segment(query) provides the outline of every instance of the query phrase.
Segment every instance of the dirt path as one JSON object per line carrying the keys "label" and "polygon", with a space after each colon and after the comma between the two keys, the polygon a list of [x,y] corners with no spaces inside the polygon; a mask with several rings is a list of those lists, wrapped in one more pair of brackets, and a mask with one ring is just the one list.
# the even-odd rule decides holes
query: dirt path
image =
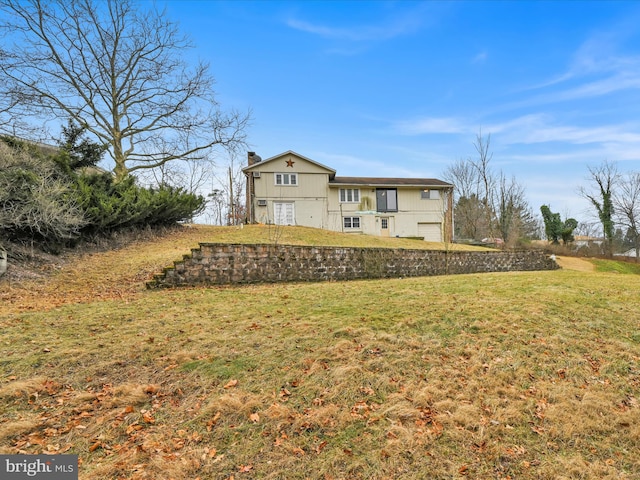
{"label": "dirt path", "polygon": [[595,271],[595,267],[593,263],[583,259],[574,257],[569,257],[557,256],[556,260],[560,267],[567,270],[571,270],[589,272]]}

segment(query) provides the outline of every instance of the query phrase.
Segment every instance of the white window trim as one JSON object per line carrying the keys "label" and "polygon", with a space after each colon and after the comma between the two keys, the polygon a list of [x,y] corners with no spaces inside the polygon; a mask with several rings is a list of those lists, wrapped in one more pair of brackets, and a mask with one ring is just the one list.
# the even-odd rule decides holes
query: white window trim
{"label": "white window trim", "polygon": [[[343,224],[343,228],[346,230],[361,230],[361,217],[357,216],[344,216],[342,220]],[[357,220],[358,226],[353,226],[354,220]],[[349,220],[350,226],[346,226],[346,221]]]}
{"label": "white window trim", "polygon": [[[339,203],[360,203],[360,189],[354,188],[339,188]],[[349,196],[351,196],[351,200],[348,200]]]}
{"label": "white window trim", "polygon": [[[282,172],[284,173],[274,173],[274,184],[277,186],[292,186],[296,187],[299,185],[298,180],[298,173],[288,173]],[[281,179],[279,184],[278,179]]]}
{"label": "white window trim", "polygon": [[421,190],[421,199],[426,200],[438,200],[441,198],[440,191],[436,189],[425,189]]}

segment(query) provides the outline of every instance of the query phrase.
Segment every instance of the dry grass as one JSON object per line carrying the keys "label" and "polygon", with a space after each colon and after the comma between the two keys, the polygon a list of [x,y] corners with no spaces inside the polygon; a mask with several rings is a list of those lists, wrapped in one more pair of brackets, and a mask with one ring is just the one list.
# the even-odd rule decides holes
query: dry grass
{"label": "dry grass", "polygon": [[220,227],[193,225],[170,232],[159,241],[135,241],[115,250],[87,254],[58,265],[50,265],[44,270],[49,270],[45,277],[16,282],[0,279],[0,302],[6,311],[38,310],[57,307],[62,305],[116,299],[126,302],[130,299],[137,298],[144,289],[144,282],[176,260],[180,260],[200,243],[273,243],[277,240],[281,244],[395,248],[438,249],[451,249],[474,250],[479,248],[462,245],[444,244],[399,238],[387,238],[358,235],[347,235],[335,232],[302,227],[277,227],[265,225],[253,225],[241,227]]}
{"label": "dry grass", "polygon": [[[190,233],[175,233],[167,239],[86,258],[68,270],[87,277],[82,281],[63,271],[39,287],[37,298],[18,298],[0,315],[2,376],[0,388],[0,448],[3,453],[77,452],[81,459],[80,478],[141,479],[259,479],[370,479],[477,478],[482,479],[639,478],[640,412],[640,276],[570,270],[365,281],[143,291],[146,272],[155,271],[184,252],[184,244],[194,245]],[[51,306],[45,299],[65,291],[64,300]],[[12,284],[13,293],[29,286]],[[93,290],[104,294],[92,300]]]}
{"label": "dry grass", "polygon": [[564,269],[580,271],[585,272],[593,272],[595,269],[593,262],[583,258],[572,257],[558,256],[556,260],[560,267]]}

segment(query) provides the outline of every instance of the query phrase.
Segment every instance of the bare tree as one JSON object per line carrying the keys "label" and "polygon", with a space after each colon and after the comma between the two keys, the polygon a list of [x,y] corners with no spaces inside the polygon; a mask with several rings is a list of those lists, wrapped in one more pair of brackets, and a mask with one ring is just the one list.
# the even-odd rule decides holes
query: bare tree
{"label": "bare tree", "polygon": [[621,175],[618,181],[617,188],[613,196],[613,202],[618,222],[627,228],[628,235],[633,242],[636,253],[636,261],[640,260],[640,172],[632,172],[625,175]]}
{"label": "bare tree", "polygon": [[491,139],[490,134],[485,137],[480,130],[473,144],[478,155],[475,159],[459,160],[445,170],[444,178],[455,186],[456,202],[454,212],[456,237],[479,240],[487,237],[493,239],[498,234],[506,244],[512,245],[522,237],[532,238],[539,236],[539,224],[526,201],[525,188],[512,177],[509,181],[502,172],[495,173],[491,165],[493,155],[490,149]]}
{"label": "bare tree", "polygon": [[470,160],[460,159],[447,167],[443,175],[446,181],[456,186],[455,187],[455,199],[456,203],[460,198],[470,198],[478,193],[478,179],[476,175],[476,170]]}
{"label": "bare tree", "polygon": [[214,188],[211,193],[208,194],[209,202],[212,212],[211,216],[211,220],[214,225],[223,225],[223,218],[225,217],[224,210],[226,202],[225,201],[224,191]]}
{"label": "bare tree", "polygon": [[175,24],[165,18],[165,13],[154,9],[138,11],[134,0],[0,0],[0,26],[5,35],[5,49],[0,52],[0,70],[3,74],[0,95],[10,111],[52,119],[71,119],[96,137],[97,142],[108,147],[118,182],[136,170],[157,168],[173,160],[206,158],[212,148],[221,147],[232,150],[243,145],[249,116],[235,111],[224,113],[214,97],[213,80],[207,64],[188,65],[183,56],[192,46],[188,39],[180,35]]}
{"label": "bare tree", "polygon": [[535,234],[536,227],[528,204],[525,197],[525,190],[523,186],[516,181],[515,176],[508,180],[501,172],[496,192],[497,202],[496,208],[497,216],[497,230],[507,246],[514,246],[518,239],[525,237],[530,237]]}
{"label": "bare tree", "polygon": [[[10,93],[4,95],[0,95],[0,134],[19,138],[23,138],[29,136],[42,140],[42,133],[39,137],[33,134],[43,130],[33,126],[23,120],[22,116],[17,113],[18,107],[18,99]],[[3,62],[4,52],[0,46],[0,66]]]}
{"label": "bare tree", "polygon": [[613,201],[614,189],[620,177],[616,164],[605,160],[602,164],[596,167],[589,167],[590,180],[591,184],[589,188],[581,187],[578,192],[592,204],[595,209],[603,231],[605,242],[606,253],[611,256],[613,252],[613,242],[615,233],[614,212],[614,205]]}
{"label": "bare tree", "polygon": [[456,237],[467,239],[479,239],[491,236],[493,217],[493,206],[487,194],[487,190],[495,183],[493,179],[488,177],[492,174],[489,167],[490,157],[488,150],[488,145],[479,134],[474,146],[479,151],[480,157],[477,161],[470,158],[460,159],[446,169],[443,175],[448,182],[454,185],[455,198],[454,221]]}
{"label": "bare tree", "polygon": [[246,222],[245,189],[246,179],[241,169],[242,165],[237,162],[233,156],[229,160],[225,169],[220,168],[216,171],[212,173],[212,193],[208,195],[211,199],[211,206],[214,212],[214,221],[220,220],[221,224],[232,225],[238,225]]}
{"label": "bare tree", "polygon": [[153,186],[167,185],[184,188],[188,193],[202,194],[206,186],[210,185],[212,181],[215,164],[209,157],[198,160],[187,159],[168,162],[141,175],[139,175],[143,183]]}
{"label": "bare tree", "polygon": [[479,157],[471,162],[476,171],[479,185],[478,195],[484,206],[484,212],[486,216],[486,223],[489,228],[489,237],[494,238],[494,222],[496,209],[495,200],[496,187],[497,179],[490,166],[493,155],[490,149],[491,135],[489,134],[484,138],[481,131],[477,135],[474,145]]}

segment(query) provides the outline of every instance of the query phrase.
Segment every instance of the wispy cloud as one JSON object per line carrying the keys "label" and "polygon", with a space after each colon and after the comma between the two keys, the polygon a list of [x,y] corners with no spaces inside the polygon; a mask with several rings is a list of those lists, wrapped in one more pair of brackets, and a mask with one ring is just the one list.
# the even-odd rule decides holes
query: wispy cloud
{"label": "wispy cloud", "polygon": [[348,176],[356,176],[361,175],[365,171],[375,171],[378,176],[398,177],[405,176],[415,176],[415,171],[398,165],[389,163],[388,159],[380,160],[369,157],[361,157],[352,155],[338,154],[321,151],[313,151],[313,158],[327,165],[339,165],[339,175]]}
{"label": "wispy cloud", "polygon": [[329,39],[356,42],[363,42],[387,40],[417,32],[425,25],[425,15],[422,14],[424,8],[419,8],[392,14],[374,23],[360,24],[353,22],[348,25],[340,26],[319,22],[305,20],[295,16],[290,16],[285,19],[285,24],[290,28]]}
{"label": "wispy cloud", "polygon": [[297,19],[291,18],[287,20],[287,25],[292,28],[309,33],[332,39],[338,39],[354,41],[385,40],[389,39],[415,31],[419,25],[418,21],[409,19],[396,20],[389,24],[383,25],[365,25],[345,27],[338,27],[326,25],[314,24],[310,22]]}
{"label": "wispy cloud", "polygon": [[470,129],[468,124],[461,120],[456,118],[442,117],[422,117],[422,118],[400,121],[393,124],[392,128],[400,134],[407,135],[442,134],[451,134],[468,133],[473,130]]}
{"label": "wispy cloud", "polygon": [[601,152],[616,152],[616,157],[622,159],[638,159],[640,155],[640,122],[589,126],[565,124],[548,114],[535,113],[521,116],[499,122],[488,122],[480,123],[475,119],[436,117],[400,121],[392,124],[392,129],[400,134],[410,136],[451,134],[473,137],[482,129],[482,135],[490,135],[504,146],[519,144],[530,145],[552,143],[575,145],[586,145],[591,144],[598,147]]}
{"label": "wispy cloud", "polygon": [[488,58],[488,52],[484,50],[475,55],[472,59],[471,62],[473,64],[478,64],[485,63]]}
{"label": "wispy cloud", "polygon": [[640,55],[625,53],[624,46],[626,42],[635,44],[639,41],[638,36],[637,23],[640,19],[640,14],[624,20],[612,28],[594,33],[582,43],[571,59],[565,71],[548,80],[529,87],[525,90],[537,90],[543,92],[539,96],[532,98],[530,103],[545,103],[598,97],[629,89],[640,89]]}
{"label": "wispy cloud", "polygon": [[548,115],[535,114],[523,116],[503,123],[488,126],[486,130],[490,132],[500,133],[503,142],[512,143],[533,144],[559,142],[577,145],[594,143],[599,144],[633,144],[640,148],[640,135],[637,124],[619,124],[583,127],[578,125],[564,125],[554,121],[552,117]]}

